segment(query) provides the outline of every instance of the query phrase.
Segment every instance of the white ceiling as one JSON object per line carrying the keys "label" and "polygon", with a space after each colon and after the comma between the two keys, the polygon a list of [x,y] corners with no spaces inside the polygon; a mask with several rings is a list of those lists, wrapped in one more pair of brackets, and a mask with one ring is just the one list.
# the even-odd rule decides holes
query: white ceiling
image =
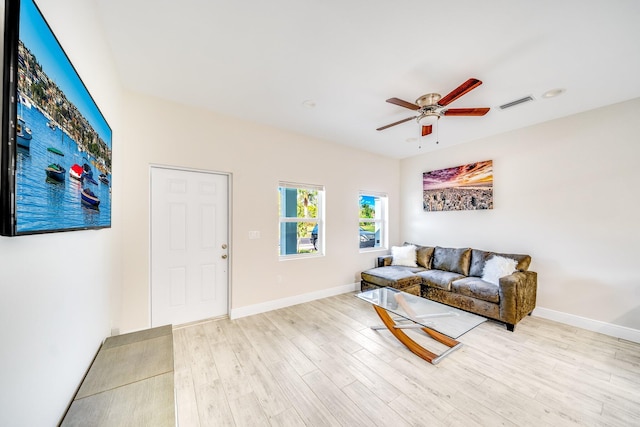
{"label": "white ceiling", "polygon": [[[124,86],[131,90],[258,122],[397,158],[402,158],[638,97],[640,97],[640,0],[452,0],[446,1],[406,0],[94,0]],[[375,128],[415,115],[413,111],[384,102],[394,96],[413,103],[420,96],[433,91],[444,95],[472,76],[483,81],[482,85],[450,104],[451,108],[492,107],[485,117],[445,117],[440,120],[438,133],[417,141],[406,141],[418,137],[420,126],[413,120],[378,133]],[[529,95],[536,100],[502,111],[497,106]],[[549,99],[541,98],[545,91],[556,88],[567,89],[563,95]],[[313,100],[315,108],[304,107],[304,100]]]}

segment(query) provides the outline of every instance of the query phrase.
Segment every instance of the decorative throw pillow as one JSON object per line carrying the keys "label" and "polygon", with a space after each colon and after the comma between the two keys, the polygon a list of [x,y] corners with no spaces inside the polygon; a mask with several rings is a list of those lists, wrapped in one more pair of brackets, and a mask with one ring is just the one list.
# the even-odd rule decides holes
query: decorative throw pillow
{"label": "decorative throw pillow", "polygon": [[495,255],[486,261],[483,271],[482,280],[497,285],[499,284],[499,278],[509,275],[516,271],[517,260],[498,256]]}
{"label": "decorative throw pillow", "polygon": [[417,257],[416,250],[416,246],[412,245],[406,245],[404,246],[392,246],[391,250],[392,260],[392,265],[404,266],[413,267],[417,267],[416,259]]}
{"label": "decorative throw pillow", "polygon": [[418,266],[428,269],[432,268],[431,267],[431,260],[433,256],[434,251],[434,247],[428,247],[420,246],[416,245],[416,252],[417,262]]}

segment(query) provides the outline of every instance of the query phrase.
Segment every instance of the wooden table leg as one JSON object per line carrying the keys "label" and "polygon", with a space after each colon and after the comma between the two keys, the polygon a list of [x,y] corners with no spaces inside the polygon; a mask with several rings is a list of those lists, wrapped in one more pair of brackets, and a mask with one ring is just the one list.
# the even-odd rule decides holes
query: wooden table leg
{"label": "wooden table leg", "polygon": [[442,354],[438,355],[422,347],[403,332],[401,328],[396,327],[396,322],[391,318],[386,310],[373,304],[373,307],[381,319],[383,323],[392,334],[413,353],[432,364],[436,364],[450,353],[463,345],[461,343],[451,338],[436,331],[426,328],[421,329],[434,339],[446,345],[450,348]]}

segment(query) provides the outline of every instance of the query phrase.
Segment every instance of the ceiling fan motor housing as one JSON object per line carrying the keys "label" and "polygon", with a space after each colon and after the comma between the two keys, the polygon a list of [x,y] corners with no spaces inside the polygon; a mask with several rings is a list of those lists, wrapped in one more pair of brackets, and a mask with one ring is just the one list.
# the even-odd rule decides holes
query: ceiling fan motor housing
{"label": "ceiling fan motor housing", "polygon": [[420,97],[416,100],[416,104],[420,107],[420,114],[416,119],[419,124],[423,126],[433,125],[441,116],[441,114],[438,110],[442,107],[438,105],[438,101],[441,99],[441,95],[437,93],[430,93]]}
{"label": "ceiling fan motor housing", "polygon": [[416,104],[421,107],[433,106],[437,106],[438,102],[441,98],[441,95],[437,93],[430,93],[420,97],[416,100]]}

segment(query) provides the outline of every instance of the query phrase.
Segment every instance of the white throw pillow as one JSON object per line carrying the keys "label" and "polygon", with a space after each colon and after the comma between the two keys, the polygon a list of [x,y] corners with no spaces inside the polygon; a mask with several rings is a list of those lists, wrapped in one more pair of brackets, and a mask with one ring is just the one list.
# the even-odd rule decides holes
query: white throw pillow
{"label": "white throw pillow", "polygon": [[392,246],[391,250],[392,260],[392,265],[413,267],[417,267],[417,257],[416,246],[412,245],[407,245],[403,246]]}
{"label": "white throw pillow", "polygon": [[517,260],[494,255],[490,259],[486,261],[483,271],[482,280],[498,285],[499,283],[499,278],[509,275],[516,271]]}

